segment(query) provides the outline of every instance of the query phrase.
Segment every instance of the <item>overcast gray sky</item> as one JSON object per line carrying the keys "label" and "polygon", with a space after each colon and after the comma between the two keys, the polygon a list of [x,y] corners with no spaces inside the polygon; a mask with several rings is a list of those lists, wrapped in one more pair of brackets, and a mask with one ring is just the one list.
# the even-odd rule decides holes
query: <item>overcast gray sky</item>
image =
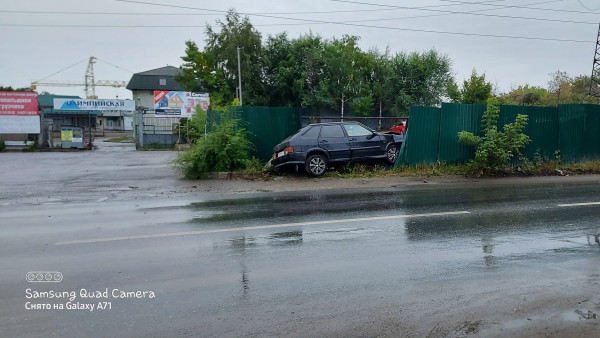
{"label": "overcast gray sky", "polygon": [[[129,80],[132,74],[169,65],[180,66],[186,40],[193,40],[202,48],[204,44],[206,23],[213,25],[231,8],[249,17],[252,23],[264,37],[286,31],[291,39],[310,32],[329,38],[348,34],[360,36],[362,49],[375,48],[383,51],[387,46],[392,53],[428,50],[434,48],[451,58],[456,79],[460,83],[470,75],[473,68],[482,73],[503,92],[522,84],[546,86],[551,72],[562,70],[573,76],[591,74],[600,17],[600,2],[596,0],[409,0],[402,1],[376,0],[338,1],[324,0],[235,1],[231,0],[210,1],[182,0],[163,1],[153,0],[120,1],[116,0],[24,0],[16,1],[0,0],[0,24],[2,44],[0,51],[0,86],[27,87],[32,80],[69,81],[83,82],[89,56],[96,56],[99,60],[95,65],[95,80]],[[132,98],[129,90],[97,87],[97,95],[101,98]],[[38,91],[85,96],[83,87],[38,87]]]}

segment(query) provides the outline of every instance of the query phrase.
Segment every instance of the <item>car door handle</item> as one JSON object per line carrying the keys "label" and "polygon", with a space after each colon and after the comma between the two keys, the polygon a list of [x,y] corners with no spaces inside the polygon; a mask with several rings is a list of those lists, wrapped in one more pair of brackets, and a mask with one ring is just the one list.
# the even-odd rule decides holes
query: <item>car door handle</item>
{"label": "car door handle", "polygon": [[323,140],[318,141],[324,143],[325,143],[329,142],[327,140],[323,139]]}
{"label": "car door handle", "polygon": [[349,141],[355,141],[358,139],[354,138],[350,138]]}

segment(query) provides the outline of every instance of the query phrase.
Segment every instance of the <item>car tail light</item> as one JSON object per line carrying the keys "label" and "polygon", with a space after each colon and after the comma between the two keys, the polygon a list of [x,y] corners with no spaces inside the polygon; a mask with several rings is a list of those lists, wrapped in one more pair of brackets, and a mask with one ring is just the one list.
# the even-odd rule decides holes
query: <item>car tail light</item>
{"label": "car tail light", "polygon": [[287,155],[293,153],[294,151],[293,147],[290,146],[290,147],[285,148],[284,150],[284,154]]}

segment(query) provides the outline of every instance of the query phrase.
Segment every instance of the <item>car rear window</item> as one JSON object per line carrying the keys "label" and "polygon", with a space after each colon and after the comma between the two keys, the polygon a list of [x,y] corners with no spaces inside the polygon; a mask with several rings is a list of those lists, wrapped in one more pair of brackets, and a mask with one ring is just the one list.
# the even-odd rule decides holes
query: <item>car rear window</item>
{"label": "car rear window", "polygon": [[320,137],[322,138],[333,137],[345,137],[345,135],[340,125],[326,125],[322,126]]}
{"label": "car rear window", "polygon": [[304,138],[310,138],[315,139],[318,137],[321,127],[319,126],[315,126],[310,128],[302,134],[303,139]]}

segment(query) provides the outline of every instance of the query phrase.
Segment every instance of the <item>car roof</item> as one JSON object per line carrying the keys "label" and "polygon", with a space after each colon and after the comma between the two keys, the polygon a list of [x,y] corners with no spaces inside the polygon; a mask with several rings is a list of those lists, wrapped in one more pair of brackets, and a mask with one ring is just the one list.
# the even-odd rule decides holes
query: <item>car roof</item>
{"label": "car roof", "polygon": [[360,124],[359,122],[355,121],[349,121],[345,122],[331,122],[317,123],[307,125],[309,126],[313,126],[330,125],[335,125],[352,124]]}

